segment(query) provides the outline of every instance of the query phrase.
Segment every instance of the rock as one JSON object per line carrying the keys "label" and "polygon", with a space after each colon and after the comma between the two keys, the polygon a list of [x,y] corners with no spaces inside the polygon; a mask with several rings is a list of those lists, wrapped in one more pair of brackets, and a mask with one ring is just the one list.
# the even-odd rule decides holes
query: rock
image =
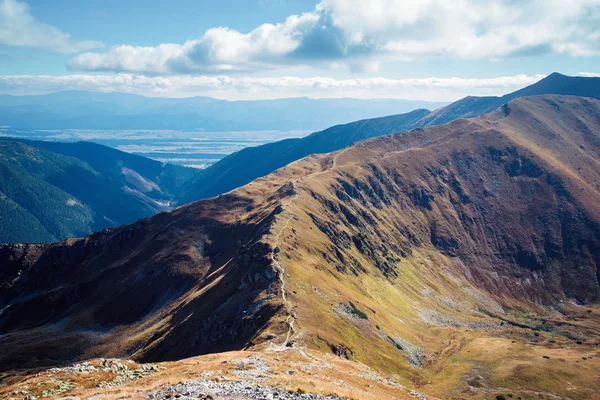
{"label": "rock", "polygon": [[297,392],[291,393],[285,390],[268,386],[262,386],[247,382],[242,381],[234,382],[218,382],[207,380],[198,380],[172,386],[153,393],[148,396],[148,400],[156,400],[168,398],[178,398],[182,400],[195,400],[200,399],[205,400],[225,398],[233,400],[262,399],[297,400],[341,400],[338,396],[334,395],[326,396]]}

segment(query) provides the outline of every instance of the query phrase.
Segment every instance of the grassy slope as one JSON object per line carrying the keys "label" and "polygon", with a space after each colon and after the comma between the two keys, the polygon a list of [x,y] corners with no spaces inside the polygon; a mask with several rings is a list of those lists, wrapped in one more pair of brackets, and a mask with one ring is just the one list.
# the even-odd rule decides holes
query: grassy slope
{"label": "grassy slope", "polygon": [[[300,195],[286,209],[273,233],[280,235],[280,260],[286,271],[288,293],[296,318],[298,344],[329,351],[332,345],[346,348],[350,358],[395,375],[400,382],[439,397],[476,397],[513,393],[526,399],[550,393],[581,399],[590,398],[596,375],[600,318],[596,264],[598,255],[571,263],[580,249],[569,255],[568,240],[577,240],[578,223],[600,226],[597,132],[600,104],[548,98],[547,102],[538,99],[514,104],[509,118],[494,114],[488,122],[460,123],[428,132],[434,136],[419,138],[420,143],[433,141],[430,145],[404,150],[413,146],[399,135],[364,142],[340,154],[335,169],[305,176],[296,182]],[[574,207],[591,213],[584,217],[569,216],[562,228],[566,259],[544,253],[536,253],[544,262],[542,267],[520,266],[500,249],[513,243],[525,243],[545,234],[543,226],[555,224],[554,216]],[[509,158],[496,165],[484,156],[490,147],[518,149],[522,166],[530,159],[561,181],[573,196],[559,201],[563,188],[545,186],[546,175],[531,177],[525,173],[512,177],[505,171],[514,163]],[[374,166],[380,171],[398,171],[406,188],[425,187],[434,195],[432,210],[415,205],[402,190],[399,198],[393,199],[394,192],[379,192],[373,176]],[[336,182],[345,181],[358,195],[345,204],[364,226],[353,225],[347,215],[332,213],[331,203],[341,204],[335,193]],[[460,257],[445,255],[428,241],[433,225],[459,241]],[[586,306],[540,307],[540,304],[557,304],[576,296],[595,305]],[[344,239],[344,232],[350,237],[363,233],[365,247],[374,252],[369,256]],[[339,305],[352,303],[369,317],[365,320],[342,310]],[[421,347],[420,368],[410,364],[411,344]],[[290,178],[300,175],[298,162],[278,172]],[[444,178],[436,168],[454,171],[463,189],[457,189],[451,177]],[[474,210],[486,211],[497,226],[483,225]],[[390,275],[377,262],[388,257],[394,260]],[[562,283],[552,282],[558,263],[562,263]],[[496,185],[497,194],[480,204],[486,196],[478,191],[489,190]],[[598,230],[582,233],[582,240],[598,236]],[[584,252],[595,252],[596,244],[581,244]],[[397,340],[398,348],[382,337],[382,333]],[[331,167],[333,154],[320,162]],[[377,222],[367,223],[360,209]],[[420,246],[406,237],[413,235],[419,238]],[[473,199],[469,202],[459,201],[466,194]],[[393,202],[389,205],[380,203],[388,196]],[[450,129],[451,135],[435,140],[436,133],[445,136]],[[554,114],[554,107],[565,115]]]}
{"label": "grassy slope", "polygon": [[178,195],[178,203],[181,204],[218,195],[232,190],[301,158],[314,153],[326,153],[340,149],[360,140],[408,129],[417,121],[430,112],[426,110],[416,110],[406,114],[359,121],[348,124],[335,126],[301,139],[289,139],[260,146],[247,148],[228,156],[201,172],[182,187]]}

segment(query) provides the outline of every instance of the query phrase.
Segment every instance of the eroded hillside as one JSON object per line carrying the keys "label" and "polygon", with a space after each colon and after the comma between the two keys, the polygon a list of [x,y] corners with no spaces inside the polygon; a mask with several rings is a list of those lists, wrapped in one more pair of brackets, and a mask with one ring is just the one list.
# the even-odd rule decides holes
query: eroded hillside
{"label": "eroded hillside", "polygon": [[266,353],[292,354],[321,350],[395,376],[398,382],[432,396],[462,398],[504,393],[526,398],[549,395],[583,399],[599,395],[593,385],[598,367],[600,244],[600,101],[585,98],[545,96],[518,99],[483,117],[364,141],[333,154],[307,157],[228,194],[192,204],[130,225],[44,248],[16,246],[2,248],[1,257],[12,266],[2,277],[0,339],[1,365],[21,367],[99,356],[120,356],[145,361],[162,361],[200,354],[247,348]]}

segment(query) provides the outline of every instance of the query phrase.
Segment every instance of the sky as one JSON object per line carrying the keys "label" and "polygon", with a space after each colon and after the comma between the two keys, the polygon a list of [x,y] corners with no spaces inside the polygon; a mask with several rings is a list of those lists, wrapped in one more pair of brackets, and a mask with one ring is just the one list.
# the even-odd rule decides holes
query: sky
{"label": "sky", "polygon": [[553,72],[571,75],[600,76],[600,0],[285,0],[119,0],[0,0],[0,93],[19,95],[71,90],[113,91],[135,93],[149,96],[182,97],[202,95],[232,100],[306,96],[313,97],[397,98],[451,102],[467,95],[500,95],[530,84]]}

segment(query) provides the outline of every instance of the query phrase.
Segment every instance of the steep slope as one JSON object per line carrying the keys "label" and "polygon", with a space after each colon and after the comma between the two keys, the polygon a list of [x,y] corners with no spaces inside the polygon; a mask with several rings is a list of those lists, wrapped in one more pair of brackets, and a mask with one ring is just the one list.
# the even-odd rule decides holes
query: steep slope
{"label": "steep slope", "polygon": [[209,167],[183,187],[178,197],[179,204],[221,194],[247,183],[258,177],[266,175],[276,169],[310,154],[330,152],[341,149],[356,141],[411,129],[442,124],[461,118],[473,118],[492,111],[509,101],[520,97],[545,94],[571,95],[600,98],[600,78],[571,77],[555,73],[532,85],[501,97],[468,97],[429,113],[425,110],[418,110],[405,114],[355,122],[330,128],[301,139],[287,140],[243,150],[223,159]]}
{"label": "steep slope", "polygon": [[420,122],[420,126],[430,126],[447,123],[459,118],[469,118],[476,117],[489,112],[512,100],[520,97],[551,94],[560,95],[569,95],[596,98],[600,98],[600,78],[566,76],[559,73],[553,73],[536,83],[519,90],[500,97],[491,96],[483,97],[470,96],[439,109],[427,116]]}
{"label": "steep slope", "polygon": [[[169,193],[173,193],[183,184],[197,173],[194,169],[159,162],[142,156],[134,155],[105,146],[90,142],[81,142],[69,143],[45,141],[22,141],[26,144],[67,156],[73,157],[85,162],[101,174],[119,174],[119,168],[134,171],[159,186],[159,190]],[[131,173],[129,178],[132,184],[133,182]]]}
{"label": "steep slope", "polygon": [[446,103],[390,99],[375,99],[367,100],[343,98],[335,99],[287,98],[282,99],[245,101],[228,101],[205,97],[177,98],[151,98],[125,93],[105,93],[78,91],[68,91],[35,96],[20,96],[0,95],[0,126],[24,129],[106,129],[111,130],[138,129],[195,131],[199,130],[219,132],[261,130],[315,130],[354,120],[406,112],[419,108],[435,109]]}
{"label": "steep slope", "polygon": [[[278,285],[277,274],[270,257],[270,246],[259,240],[268,232],[277,214],[281,212],[281,202],[287,191],[273,191],[268,199],[261,199],[261,191],[229,195],[193,204],[119,228],[99,232],[85,238],[51,245],[6,245],[0,249],[3,268],[1,292],[2,358],[0,365],[28,364],[34,354],[39,364],[53,363],[68,358],[88,357],[100,354],[127,354],[145,359],[176,359],[197,354],[243,347],[253,336],[282,307],[277,295]],[[12,340],[21,337],[29,344],[23,348],[13,347]],[[45,286],[46,290],[26,300],[22,295],[36,291]],[[55,334],[47,335],[50,326],[57,327]],[[72,344],[65,348],[60,344],[67,340]]]}
{"label": "steep slope", "polygon": [[400,383],[439,398],[479,398],[511,393],[522,398],[559,396],[580,399],[597,397],[597,349],[600,332],[600,135],[600,101],[578,97],[543,96],[517,99],[484,117],[367,140],[333,154],[309,156],[225,195],[191,204],[124,227],[49,246],[3,246],[0,259],[11,264],[3,273],[0,297],[0,366],[48,365],[67,359],[120,355],[142,360],[167,360],[209,352],[247,348],[268,353],[309,355],[304,349],[318,350],[362,363],[395,377]]}
{"label": "steep slope", "polygon": [[207,198],[227,192],[310,154],[331,152],[345,147],[355,142],[369,138],[409,129],[424,116],[428,114],[429,110],[416,110],[409,113],[359,121],[343,125],[338,125],[300,139],[290,139],[255,147],[246,148],[223,159],[201,172],[182,187],[177,197],[178,203],[183,204],[203,198]]}
{"label": "steep slope", "polygon": [[131,222],[166,209],[174,191],[194,174],[194,170],[160,163],[91,143],[58,143],[0,140],[0,208],[2,212],[0,220],[0,243],[23,242],[47,242],[83,236],[95,230]]}

